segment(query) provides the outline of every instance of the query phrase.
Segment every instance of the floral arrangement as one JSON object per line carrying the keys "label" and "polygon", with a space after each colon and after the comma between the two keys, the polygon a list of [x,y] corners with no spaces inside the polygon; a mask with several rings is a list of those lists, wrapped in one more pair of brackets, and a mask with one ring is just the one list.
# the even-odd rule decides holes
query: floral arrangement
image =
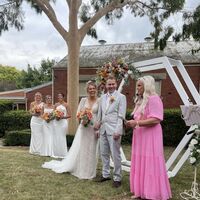
{"label": "floral arrangement", "polygon": [[43,113],[42,118],[48,123],[55,118],[54,114],[52,112],[48,113],[47,112]]}
{"label": "floral arrangement", "polygon": [[35,105],[34,106],[31,111],[33,112],[31,113],[40,114],[42,110],[41,106]]}
{"label": "floral arrangement", "polygon": [[61,111],[56,109],[53,114],[57,121],[58,120],[59,120],[64,117],[64,113]]}
{"label": "floral arrangement", "polygon": [[89,124],[92,125],[93,125],[92,121],[91,121],[93,116],[91,110],[91,109],[86,108],[86,109],[81,111],[77,113],[77,117],[83,126],[87,127]]}
{"label": "floral arrangement", "polygon": [[197,166],[200,162],[200,136],[199,134],[195,134],[195,135],[190,142],[189,147],[190,151],[190,155],[189,160],[192,165]]}
{"label": "floral arrangement", "polygon": [[140,74],[138,70],[133,67],[135,66],[129,65],[122,59],[121,58],[117,59],[113,59],[112,61],[106,63],[96,71],[97,75],[96,81],[97,83],[100,87],[101,88],[105,87],[106,82],[107,78],[111,75],[115,77],[118,80],[116,81],[121,81],[123,78],[127,83],[128,77],[128,75],[132,74],[136,76]]}
{"label": "floral arrangement", "polygon": [[115,101],[115,97],[114,96],[110,96],[110,103],[113,103]]}

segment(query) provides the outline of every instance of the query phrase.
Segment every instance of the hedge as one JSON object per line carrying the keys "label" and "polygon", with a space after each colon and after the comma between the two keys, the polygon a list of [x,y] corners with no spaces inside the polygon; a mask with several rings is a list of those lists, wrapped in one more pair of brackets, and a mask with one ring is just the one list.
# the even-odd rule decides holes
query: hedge
{"label": "hedge", "polygon": [[[163,137],[164,145],[169,146],[177,146],[189,128],[190,127],[186,127],[185,123],[181,118],[181,113],[180,109],[166,109],[164,112],[164,119],[162,123],[161,123],[163,130]],[[4,131],[11,131],[9,138],[11,134],[14,134],[13,138],[14,136],[18,141],[18,137],[16,137],[16,133],[17,134],[23,135],[22,138],[27,137],[29,137],[29,141],[30,139],[30,135],[22,134],[20,130],[24,129],[28,129],[30,125],[30,121],[31,117],[28,112],[24,111],[10,111],[5,113],[4,113],[2,119],[0,119],[0,126],[1,132]],[[125,133],[122,138],[122,144],[131,144],[132,142],[132,129],[128,128],[130,129],[126,129]],[[73,136],[69,135],[68,134],[67,139],[68,146],[70,146],[73,141]],[[129,110],[126,115],[126,119],[131,119],[131,111]],[[18,131],[13,132],[12,133],[13,129]],[[2,124],[1,120],[3,120]],[[14,142],[12,143],[16,143],[18,142]],[[7,134],[6,137],[8,137]]]}
{"label": "hedge", "polygon": [[30,121],[31,117],[29,113],[27,111],[21,110],[17,110],[15,111],[8,111],[3,113],[0,118],[0,134],[1,138],[3,135],[4,137],[5,131],[18,130],[26,129],[30,128]]}
{"label": "hedge", "polygon": [[30,129],[26,129],[24,130],[9,131],[7,133],[6,131],[4,143],[6,146],[28,146],[30,145],[30,141],[31,135]]}
{"label": "hedge", "polygon": [[12,110],[13,106],[13,102],[9,100],[0,100],[0,115],[1,115],[5,112],[11,110]]}
{"label": "hedge", "polygon": [[[163,142],[165,146],[177,146],[183,137],[186,133],[189,128],[189,127],[186,126],[184,121],[181,117],[181,113],[180,109],[165,109],[164,112],[164,119],[161,124],[162,125],[163,133]],[[132,142],[132,133],[133,133],[132,129],[128,128],[130,129],[126,129],[125,135],[122,138],[122,144],[131,144]],[[128,111],[127,114],[127,119],[130,119],[130,111]]]}
{"label": "hedge", "polygon": [[[6,131],[4,142],[4,145],[9,146],[30,146],[31,132],[31,130],[29,129],[23,129],[25,130],[8,131]],[[75,136],[69,135],[66,136],[67,141],[67,145],[69,148],[72,144],[74,137]]]}

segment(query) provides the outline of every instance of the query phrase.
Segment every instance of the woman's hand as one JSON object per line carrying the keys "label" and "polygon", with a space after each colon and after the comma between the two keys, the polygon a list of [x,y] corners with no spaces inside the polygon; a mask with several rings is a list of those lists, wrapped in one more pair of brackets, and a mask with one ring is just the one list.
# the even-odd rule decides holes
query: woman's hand
{"label": "woman's hand", "polygon": [[99,130],[95,131],[94,132],[94,133],[97,139],[98,138],[100,137],[100,133]]}
{"label": "woman's hand", "polygon": [[126,126],[128,127],[135,128],[137,124],[136,120],[129,120],[127,121],[126,122]]}

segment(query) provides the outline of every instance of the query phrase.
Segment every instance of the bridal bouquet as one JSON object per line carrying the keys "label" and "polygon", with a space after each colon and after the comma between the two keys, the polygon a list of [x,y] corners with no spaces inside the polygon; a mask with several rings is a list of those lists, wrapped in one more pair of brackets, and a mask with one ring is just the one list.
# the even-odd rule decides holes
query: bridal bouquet
{"label": "bridal bouquet", "polygon": [[93,124],[91,120],[92,120],[93,115],[92,114],[91,109],[86,108],[86,109],[81,111],[77,113],[77,117],[83,126],[86,127],[90,124],[91,126]]}
{"label": "bridal bouquet", "polygon": [[54,117],[55,115],[56,120],[59,120],[64,117],[64,113],[61,111],[56,109],[54,112]]}
{"label": "bridal bouquet", "polygon": [[190,142],[189,147],[190,151],[190,155],[189,160],[191,164],[196,166],[197,165],[200,163],[200,135],[196,134]]}
{"label": "bridal bouquet", "polygon": [[42,110],[41,106],[35,105],[32,109],[31,111],[33,112],[31,113],[40,114]]}
{"label": "bridal bouquet", "polygon": [[44,113],[42,116],[43,119],[48,123],[55,118],[53,113],[52,112],[50,113]]}

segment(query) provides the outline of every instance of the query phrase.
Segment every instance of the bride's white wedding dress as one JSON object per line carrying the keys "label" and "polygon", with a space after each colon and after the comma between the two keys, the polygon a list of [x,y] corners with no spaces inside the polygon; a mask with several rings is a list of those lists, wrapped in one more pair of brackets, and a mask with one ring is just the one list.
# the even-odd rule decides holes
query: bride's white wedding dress
{"label": "bride's white wedding dress", "polygon": [[[66,157],[62,160],[61,161],[53,160],[49,162],[45,162],[42,166],[43,168],[47,168],[52,170],[57,173],[69,172],[80,179],[91,179],[95,177],[96,176],[97,154],[97,139],[94,133],[94,130],[92,125],[88,125],[88,127],[84,127],[81,123],[78,127],[73,143]],[[82,98],[78,108],[78,112],[83,109],[85,108],[89,108],[89,104],[87,98]],[[97,114],[98,108],[98,104],[97,102],[92,106],[93,120],[91,121],[95,122]]]}

